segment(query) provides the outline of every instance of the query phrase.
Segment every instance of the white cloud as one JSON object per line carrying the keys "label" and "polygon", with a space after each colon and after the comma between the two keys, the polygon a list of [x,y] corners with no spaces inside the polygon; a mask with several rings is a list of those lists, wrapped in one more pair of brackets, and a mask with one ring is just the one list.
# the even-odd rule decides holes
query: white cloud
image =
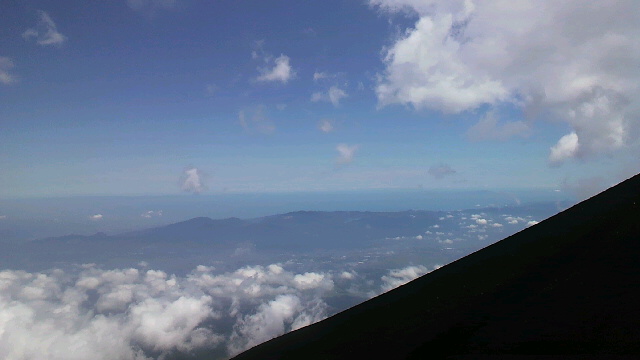
{"label": "white cloud", "polygon": [[324,312],[325,305],[316,304],[311,313],[303,311],[303,306],[300,299],[296,296],[287,294],[288,295],[280,295],[270,302],[261,305],[256,313],[242,317],[238,321],[234,326],[234,330],[230,338],[228,347],[230,355],[235,355],[247,349],[285,333],[286,331],[293,330],[303,327],[323,319],[325,317],[317,314]]}
{"label": "white cloud", "polygon": [[354,279],[356,275],[356,273],[352,271],[351,272],[345,271],[343,271],[340,275],[340,277],[341,279],[350,280]]}
{"label": "white cloud", "polygon": [[338,107],[341,99],[348,97],[348,94],[343,90],[336,86],[331,86],[326,93],[322,92],[317,92],[312,94],[311,99],[312,102],[324,101],[331,102],[334,107]]}
{"label": "white cloud", "polygon": [[150,210],[141,214],[141,217],[148,218],[156,217],[160,217],[163,215],[163,211],[161,210],[156,211]]}
{"label": "white cloud", "polygon": [[347,164],[352,162],[356,152],[359,148],[358,145],[354,145],[340,144],[336,146],[336,149],[339,153],[337,160],[336,160],[338,164]]}
{"label": "white cloud", "polygon": [[[235,354],[249,347],[284,333],[323,319],[327,313],[327,306],[320,298],[324,292],[333,290],[333,282],[327,273],[311,273],[297,274],[287,271],[277,264],[266,266],[245,267],[230,273],[213,274],[210,267],[200,266],[183,279],[157,270],[141,271],[135,268],[104,270],[91,266],[84,266],[75,274],[56,269],[43,274],[8,270],[0,271],[0,358],[7,359],[43,358],[48,359],[118,359],[137,360],[163,358],[177,352],[190,352],[215,348]],[[219,332],[229,324],[233,327],[226,335]]]}
{"label": "white cloud", "polygon": [[322,132],[327,133],[332,132],[334,128],[331,120],[327,119],[324,119],[320,121],[318,127]]}
{"label": "white cloud", "polygon": [[569,134],[564,136],[559,140],[557,144],[551,147],[551,151],[549,157],[549,161],[554,164],[558,164],[566,160],[574,157],[577,153],[579,146],[579,140],[577,134],[573,132]]}
{"label": "white cloud", "polygon": [[313,272],[307,272],[307,273],[295,275],[294,279],[294,283],[296,288],[301,290],[305,290],[322,287],[324,289],[328,291],[332,290],[334,285],[332,280],[325,275]]}
{"label": "white cloud", "polygon": [[95,214],[88,217],[92,220],[99,220],[103,219],[103,215],[101,214]]}
{"label": "white cloud", "polygon": [[211,297],[204,295],[198,298],[181,296],[172,302],[163,299],[147,298],[129,309],[130,322],[133,329],[133,339],[138,341],[146,348],[156,351],[167,351],[174,349],[186,352],[191,351],[196,347],[200,348],[215,344],[222,339],[218,336],[214,336],[211,330],[197,327],[204,321],[213,317],[210,305],[212,301]]}
{"label": "white cloud", "polygon": [[421,266],[410,266],[400,269],[390,270],[388,274],[381,277],[383,283],[381,288],[382,292],[386,292],[405,284],[429,272],[426,267],[419,265]]}
{"label": "white cloud", "polygon": [[527,227],[535,225],[539,223],[538,221],[532,220],[527,222]]}
{"label": "white cloud", "polygon": [[313,80],[316,81],[329,77],[329,75],[325,72],[321,72],[315,71],[313,75]]}
{"label": "white cloud", "polygon": [[49,14],[40,10],[38,11],[39,19],[35,28],[30,28],[23,32],[22,37],[26,40],[30,40],[31,38],[35,38],[36,43],[43,46],[52,45],[58,46],[64,43],[68,39],[58,31],[56,25],[49,15]]}
{"label": "white cloud", "polygon": [[[261,75],[256,79],[259,81],[280,81],[278,82],[286,83],[295,76],[295,72],[292,68],[290,64],[290,58],[285,55],[279,55],[272,63],[272,67],[267,67],[258,69]],[[269,59],[267,62],[271,63]]]}
{"label": "white cloud", "polygon": [[[634,14],[640,13],[640,2],[623,0],[585,4],[582,0],[501,2],[460,0],[369,0],[371,4],[387,12],[410,11],[419,16],[417,22],[385,50],[384,62],[387,68],[379,76],[376,92],[381,106],[397,103],[455,113],[479,108],[484,105],[511,105],[519,107],[527,114],[540,114],[551,120],[562,120],[572,127],[572,135],[562,140],[551,153],[550,160],[554,162],[616,151],[637,140],[639,129],[640,106],[636,96],[640,79],[640,44],[636,40],[640,35],[640,24]],[[528,125],[520,120],[500,125],[490,118],[486,118],[469,131],[471,137],[500,139],[528,133]]]}
{"label": "white cloud", "polygon": [[11,84],[17,81],[16,77],[9,72],[15,65],[12,60],[8,57],[0,56],[0,83],[7,85]]}
{"label": "white cloud", "polygon": [[428,173],[432,176],[437,179],[441,179],[447,176],[452,175],[456,173],[456,170],[455,170],[450,166],[446,164],[438,164],[440,165],[432,166],[428,169]]}
{"label": "white cloud", "polygon": [[475,220],[477,224],[481,225],[485,225],[489,222],[487,220],[482,218],[479,218]]}
{"label": "white cloud", "polygon": [[200,193],[206,190],[206,186],[203,182],[203,174],[199,169],[194,167],[189,168],[185,169],[181,178],[180,183],[181,188],[183,191],[195,193]]}

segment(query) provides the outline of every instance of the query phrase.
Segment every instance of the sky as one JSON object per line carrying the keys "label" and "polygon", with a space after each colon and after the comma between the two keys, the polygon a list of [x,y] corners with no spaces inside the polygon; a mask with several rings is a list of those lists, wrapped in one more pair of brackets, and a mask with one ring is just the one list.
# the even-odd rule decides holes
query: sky
{"label": "sky", "polygon": [[443,1],[423,0],[229,1],[165,0],[67,1],[9,0],[0,4],[0,151],[0,197],[50,197],[84,195],[148,195],[294,192],[381,189],[476,189],[547,188],[589,195],[640,172],[640,102],[638,96],[640,53],[640,1]]}

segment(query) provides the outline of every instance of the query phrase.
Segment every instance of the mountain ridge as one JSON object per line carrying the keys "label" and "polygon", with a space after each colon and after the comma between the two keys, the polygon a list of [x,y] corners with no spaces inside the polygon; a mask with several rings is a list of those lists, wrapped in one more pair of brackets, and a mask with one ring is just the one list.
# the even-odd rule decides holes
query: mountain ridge
{"label": "mountain ridge", "polygon": [[393,290],[315,324],[284,335],[255,347],[233,358],[238,360],[257,359],[344,359],[357,357],[418,359],[427,357],[465,359],[480,358],[566,358],[593,355],[617,358],[640,354],[640,333],[634,320],[640,318],[640,312],[635,305],[640,299],[639,270],[635,260],[640,252],[640,226],[637,219],[640,214],[640,174],[614,187],[544,221]]}

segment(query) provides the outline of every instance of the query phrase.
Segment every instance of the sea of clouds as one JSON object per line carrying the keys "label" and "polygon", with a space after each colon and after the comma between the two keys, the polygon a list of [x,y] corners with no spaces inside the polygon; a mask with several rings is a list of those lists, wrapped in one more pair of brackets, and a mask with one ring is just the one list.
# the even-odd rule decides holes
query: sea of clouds
{"label": "sea of clouds", "polygon": [[[212,350],[226,358],[289,331],[295,330],[321,320],[330,315],[330,308],[324,300],[334,292],[337,283],[346,286],[348,282],[363,281],[362,277],[353,271],[293,273],[279,264],[243,267],[232,272],[218,273],[211,267],[199,266],[185,277],[178,277],[159,270],[147,269],[145,264],[135,268],[105,270],[87,263],[74,271],[53,270],[35,273],[12,270],[0,271],[0,358],[9,360],[26,359],[168,359],[178,353],[189,354]],[[424,266],[410,266],[403,269],[392,270],[380,279],[381,285],[367,295],[373,296],[401,285],[427,272]]]}

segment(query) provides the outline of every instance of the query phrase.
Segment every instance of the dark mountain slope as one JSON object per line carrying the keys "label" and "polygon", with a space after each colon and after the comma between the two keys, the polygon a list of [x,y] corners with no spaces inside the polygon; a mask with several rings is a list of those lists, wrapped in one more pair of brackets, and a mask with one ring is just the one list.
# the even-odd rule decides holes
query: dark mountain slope
{"label": "dark mountain slope", "polygon": [[345,359],[359,358],[392,359],[413,358],[490,359],[551,358],[555,359],[590,358],[635,358],[640,355],[640,193],[640,174],[598,195],[519,233],[424,276],[408,284],[313,325],[272,340],[237,356],[237,360],[258,359]]}

